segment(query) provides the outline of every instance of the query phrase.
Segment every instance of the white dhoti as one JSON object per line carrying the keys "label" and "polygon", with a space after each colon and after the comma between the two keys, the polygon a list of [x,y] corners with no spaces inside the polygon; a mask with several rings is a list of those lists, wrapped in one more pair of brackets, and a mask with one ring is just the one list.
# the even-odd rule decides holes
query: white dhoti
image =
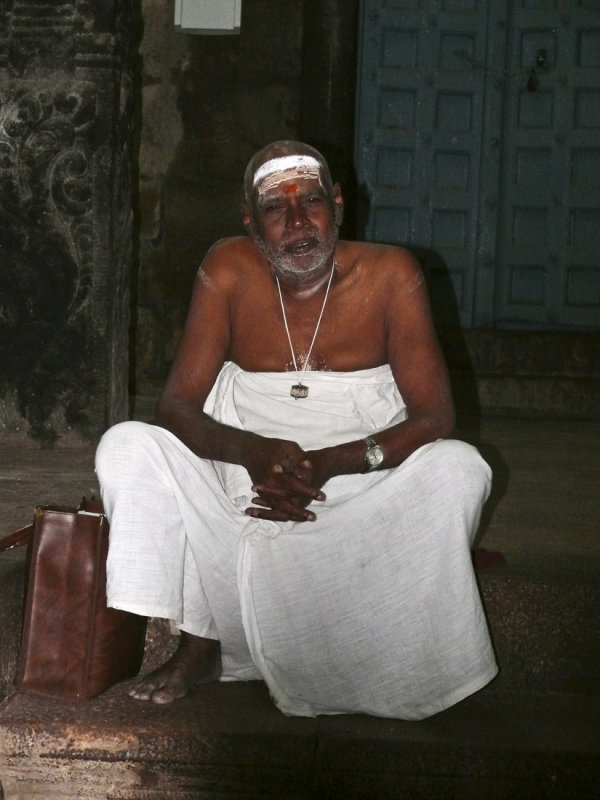
{"label": "white dhoti", "polygon": [[[169,618],[191,633],[221,640],[223,679],[265,679],[278,708],[291,715],[358,713],[417,720],[441,711],[482,687],[494,677],[497,670],[472,566],[470,550],[490,484],[490,469],[471,445],[446,439],[422,446],[397,468],[334,478],[325,485],[326,501],[313,504],[316,522],[276,523],[244,515],[253,495],[249,475],[243,467],[200,459],[166,429],[130,421],[109,429],[98,448],[97,465],[106,511],[111,524],[107,592],[109,605],[144,615]],[[404,419],[406,411],[388,366],[352,373],[308,372],[309,398],[295,400],[288,395],[294,376],[289,373],[248,373],[228,362],[218,377],[204,409],[223,423],[264,435],[296,440],[306,451],[371,435]]]}

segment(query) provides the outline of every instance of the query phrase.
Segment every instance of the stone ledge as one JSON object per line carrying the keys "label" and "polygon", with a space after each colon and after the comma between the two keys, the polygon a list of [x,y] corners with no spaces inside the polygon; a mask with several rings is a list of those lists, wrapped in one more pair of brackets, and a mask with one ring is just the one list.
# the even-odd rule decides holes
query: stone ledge
{"label": "stone ledge", "polygon": [[[499,566],[479,572],[479,580],[501,666],[501,675],[481,692],[433,718],[417,723],[352,715],[312,719],[286,718],[274,707],[262,682],[210,684],[170,707],[133,702],[122,683],[89,703],[75,704],[16,694],[0,705],[0,778],[7,800],[186,800],[271,798],[287,800],[415,797],[431,800],[464,799],[511,800],[515,797],[593,800],[600,777],[600,740],[596,734],[600,708],[600,643],[595,635],[600,589],[597,570],[567,570],[559,564]],[[176,641],[167,624],[154,620],[149,627],[143,671],[161,663]],[[11,560],[15,576],[20,566]]]}
{"label": "stone ledge", "polygon": [[592,377],[587,378],[558,376],[479,374],[470,375],[463,372],[451,371],[450,376],[458,416],[469,415],[474,411],[499,416],[511,416],[543,418],[549,419],[564,418],[575,420],[600,420],[600,379]]}
{"label": "stone ledge", "polygon": [[456,404],[459,414],[473,412],[554,418],[563,417],[582,419],[600,419],[600,331],[521,331],[477,329],[473,330],[442,326],[438,331],[439,339],[449,370]]}
{"label": "stone ledge", "polygon": [[433,718],[416,723],[351,715],[310,719],[286,718],[275,709],[262,682],[214,684],[199,688],[192,696],[171,706],[151,706],[128,699],[123,684],[88,704],[72,705],[20,695],[5,702],[0,715],[0,775],[7,800],[107,800],[182,800],[186,798],[323,798],[477,798],[501,800],[517,797],[593,799],[600,779],[600,741],[597,735],[600,696],[497,694],[485,690]]}
{"label": "stone ledge", "polygon": [[600,605],[600,572],[589,562],[590,573],[570,570],[565,566],[542,559],[537,565],[508,564],[479,572],[478,577],[482,596],[501,673],[501,679],[490,686],[491,691],[504,692],[595,695],[600,685],[600,638],[598,634],[598,609]]}
{"label": "stone ledge", "polygon": [[438,334],[440,342],[450,369],[465,370],[471,373],[513,376],[546,376],[591,377],[600,378],[600,331],[519,331],[487,329],[465,329],[449,327],[439,327]]}

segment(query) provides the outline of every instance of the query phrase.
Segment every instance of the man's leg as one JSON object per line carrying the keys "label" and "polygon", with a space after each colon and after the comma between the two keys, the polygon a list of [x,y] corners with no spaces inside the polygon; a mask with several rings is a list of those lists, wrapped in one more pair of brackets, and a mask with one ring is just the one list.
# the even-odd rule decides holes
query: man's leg
{"label": "man's leg", "polygon": [[326,487],[328,499],[319,510],[316,522],[284,527],[275,538],[251,534],[244,539],[244,552],[240,562],[240,592],[246,630],[253,658],[279,708],[286,714],[364,713],[418,720],[444,709],[490,682],[497,670],[471,562],[470,549],[490,483],[490,470],[473,448],[461,442],[444,440],[423,446],[396,469],[335,478]]}
{"label": "man's leg", "polygon": [[[218,678],[220,673],[220,646],[211,610],[203,590],[201,578],[188,539],[186,526],[202,537],[204,516],[212,516],[208,508],[220,489],[211,464],[196,457],[171,435],[162,429],[140,423],[123,423],[107,432],[99,445],[96,462],[106,512],[111,525],[107,587],[108,605],[148,616],[161,617],[173,620],[184,628],[177,651],[162,667],[136,682],[130,692],[136,698],[166,703],[186,694],[193,685]],[[228,519],[219,519],[213,525],[228,530]],[[235,561],[225,547],[225,560],[231,560],[231,569],[235,574]]]}

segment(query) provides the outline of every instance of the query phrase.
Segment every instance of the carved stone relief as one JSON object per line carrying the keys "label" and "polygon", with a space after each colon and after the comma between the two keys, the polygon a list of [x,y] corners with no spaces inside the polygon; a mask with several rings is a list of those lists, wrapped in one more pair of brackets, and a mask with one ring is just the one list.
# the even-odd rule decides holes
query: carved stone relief
{"label": "carved stone relief", "polygon": [[0,283],[0,323],[2,335],[2,390],[15,389],[20,411],[29,423],[34,436],[46,438],[53,433],[44,426],[58,403],[62,406],[67,425],[83,421],[87,395],[96,388],[89,370],[90,343],[86,327],[85,306],[89,299],[93,268],[93,183],[86,134],[93,125],[96,105],[94,87],[90,85],[48,82],[44,85],[3,87],[0,111],[0,179],[2,183],[0,225],[2,243]]}
{"label": "carved stone relief", "polygon": [[24,430],[46,445],[74,429],[86,438],[95,438],[107,427],[127,415],[129,297],[132,227],[131,196],[132,84],[134,33],[132,3],[63,2],[45,6],[21,0],[0,15],[0,426],[9,431]]}

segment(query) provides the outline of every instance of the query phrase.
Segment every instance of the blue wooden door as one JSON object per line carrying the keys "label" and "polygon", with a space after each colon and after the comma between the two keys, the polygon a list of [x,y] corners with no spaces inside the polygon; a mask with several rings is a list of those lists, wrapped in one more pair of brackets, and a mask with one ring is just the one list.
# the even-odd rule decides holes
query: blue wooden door
{"label": "blue wooden door", "polygon": [[600,327],[600,2],[542,2],[512,3],[506,46],[510,76],[505,82],[501,161],[498,252],[495,292],[495,321],[505,327]]}
{"label": "blue wooden door", "polygon": [[600,3],[596,0],[509,0],[487,3],[470,0],[362,0],[356,141],[356,170],[362,198],[358,223],[367,239],[412,245],[420,257],[426,272],[437,322],[467,327],[600,328]]}

